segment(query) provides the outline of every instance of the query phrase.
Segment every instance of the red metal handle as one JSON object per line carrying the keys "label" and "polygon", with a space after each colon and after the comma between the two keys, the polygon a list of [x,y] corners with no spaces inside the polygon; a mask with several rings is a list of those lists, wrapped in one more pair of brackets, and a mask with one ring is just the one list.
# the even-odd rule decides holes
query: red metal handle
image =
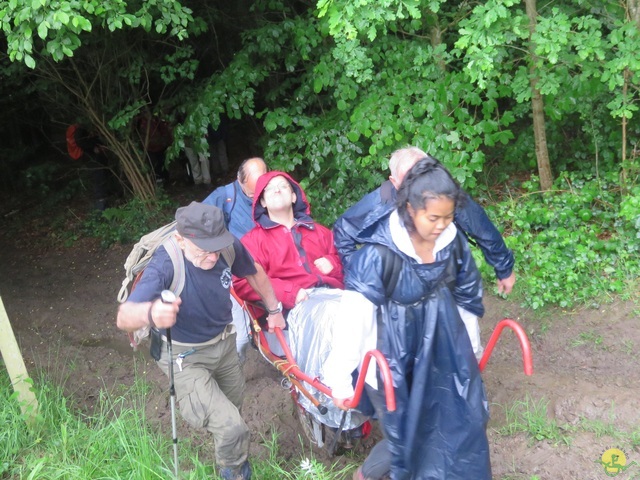
{"label": "red metal handle", "polygon": [[523,366],[525,375],[530,376],[533,374],[533,364],[531,348],[527,335],[522,326],[514,320],[505,318],[497,324],[488,342],[483,355],[479,363],[479,368],[481,372],[485,369],[486,365],[499,338],[504,328],[508,327],[512,329],[518,338],[521,346],[523,359]]}
{"label": "red metal handle", "polygon": [[[383,380],[388,411],[394,411],[396,408],[395,395],[388,364],[382,353],[376,350],[373,350],[366,353],[356,384],[354,396],[345,402],[345,406],[349,408],[353,408],[357,406],[360,400],[364,386],[366,374],[370,363],[371,357],[375,357],[377,363],[381,373]],[[327,386],[323,384],[318,380],[310,377],[303,372],[296,366],[296,362],[280,328],[276,327],[275,333],[284,352],[287,362],[291,365],[287,368],[287,372],[296,378],[306,382],[329,397],[333,398],[331,391]]]}
{"label": "red metal handle", "polygon": [[374,357],[378,365],[383,381],[385,392],[387,411],[395,411],[396,407],[395,394],[389,367],[385,357],[379,350],[371,350],[365,354],[363,365],[358,377],[356,384],[354,396],[343,403],[348,408],[358,405],[364,388],[365,379],[369,366],[372,357]]}

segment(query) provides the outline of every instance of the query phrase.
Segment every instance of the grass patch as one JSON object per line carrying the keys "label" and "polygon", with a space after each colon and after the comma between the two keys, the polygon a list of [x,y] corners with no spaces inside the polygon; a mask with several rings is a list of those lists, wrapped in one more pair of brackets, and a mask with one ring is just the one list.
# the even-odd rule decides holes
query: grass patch
{"label": "grass patch", "polygon": [[528,395],[525,399],[514,402],[511,406],[505,408],[506,425],[497,431],[502,435],[513,435],[519,433],[524,433],[533,441],[548,441],[554,444],[558,444],[571,445],[571,438],[565,434],[567,428],[564,426],[559,426],[555,420],[548,418],[547,411],[548,401],[543,398],[537,401]]}
{"label": "grass patch", "polygon": [[[3,427],[0,431],[0,478],[13,479],[81,480],[92,479],[164,480],[173,477],[173,449],[170,432],[154,431],[145,418],[145,393],[148,387],[146,380],[139,376],[134,384],[118,394],[101,391],[94,414],[80,414],[68,401],[61,387],[46,383],[37,386],[39,410],[35,424],[28,426],[24,419],[2,362],[0,362],[0,421]],[[255,478],[267,480],[295,480],[299,479],[322,480],[343,479],[355,469],[355,465],[326,465],[310,455],[302,455],[298,460],[283,460],[278,453],[278,434],[273,428],[271,437],[263,440],[269,453],[267,458],[251,458]],[[187,437],[179,442],[180,478],[190,480],[217,478],[212,462],[203,462]]]}
{"label": "grass patch", "polygon": [[621,442],[633,449],[640,446],[640,425],[635,427],[633,431],[627,431],[619,427],[616,423],[616,416],[614,412],[613,404],[608,416],[608,420],[598,420],[583,418],[580,419],[579,428],[584,431],[593,433],[597,438],[608,437],[616,441]]}
{"label": "grass patch", "polygon": [[574,348],[584,346],[591,346],[595,349],[600,349],[605,350],[606,348],[603,344],[603,337],[592,330],[581,332],[576,339],[575,337],[570,343],[570,346]]}

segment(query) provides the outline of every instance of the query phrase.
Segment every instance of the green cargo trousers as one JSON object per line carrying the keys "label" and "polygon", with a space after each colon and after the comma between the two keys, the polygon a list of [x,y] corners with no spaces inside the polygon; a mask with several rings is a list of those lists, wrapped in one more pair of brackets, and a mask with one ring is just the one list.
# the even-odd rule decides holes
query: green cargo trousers
{"label": "green cargo trousers", "polygon": [[[174,380],[177,401],[182,417],[193,427],[204,428],[213,434],[217,467],[239,467],[248,459],[250,432],[240,414],[245,388],[245,383],[236,348],[236,333],[227,335],[223,334],[218,342],[212,345],[193,347],[173,344],[173,354]],[[161,359],[156,363],[168,377],[168,355],[166,342],[164,342]],[[183,359],[176,361],[182,353]]]}

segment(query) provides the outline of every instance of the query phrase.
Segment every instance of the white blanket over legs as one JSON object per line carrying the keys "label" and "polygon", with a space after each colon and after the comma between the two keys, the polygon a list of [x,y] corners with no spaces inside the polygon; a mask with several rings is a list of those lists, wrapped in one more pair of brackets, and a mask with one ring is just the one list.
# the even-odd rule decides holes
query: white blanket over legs
{"label": "white blanket over legs", "polygon": [[[335,322],[345,320],[338,314],[341,302],[343,291],[338,289],[320,288],[308,289],[309,299],[298,304],[290,312],[287,319],[289,331],[289,345],[301,371],[305,373],[312,378],[323,378],[323,365],[331,350],[334,342],[333,334]],[[339,427],[343,411],[335,407],[331,399],[304,382],[304,386],[329,410],[325,415],[321,415],[318,410],[304,395],[300,395],[299,400],[303,407],[321,423],[333,428]],[[367,420],[366,416],[356,410],[351,410],[347,415],[344,427],[347,430],[358,427]]]}

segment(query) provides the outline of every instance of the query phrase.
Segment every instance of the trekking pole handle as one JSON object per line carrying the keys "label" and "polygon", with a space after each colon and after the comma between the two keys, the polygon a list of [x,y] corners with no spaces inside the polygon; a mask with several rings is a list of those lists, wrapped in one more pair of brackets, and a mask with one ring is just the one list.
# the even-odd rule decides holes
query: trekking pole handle
{"label": "trekking pole handle", "polygon": [[[174,292],[170,290],[163,290],[160,296],[162,303],[171,303],[175,302],[177,298]],[[168,348],[171,348],[171,344],[172,342],[171,337],[171,333],[170,328],[165,329],[168,346]]]}
{"label": "trekking pole handle", "polygon": [[162,302],[165,303],[171,303],[175,302],[177,298],[175,294],[175,293],[170,290],[163,290],[161,293],[160,297]]}

